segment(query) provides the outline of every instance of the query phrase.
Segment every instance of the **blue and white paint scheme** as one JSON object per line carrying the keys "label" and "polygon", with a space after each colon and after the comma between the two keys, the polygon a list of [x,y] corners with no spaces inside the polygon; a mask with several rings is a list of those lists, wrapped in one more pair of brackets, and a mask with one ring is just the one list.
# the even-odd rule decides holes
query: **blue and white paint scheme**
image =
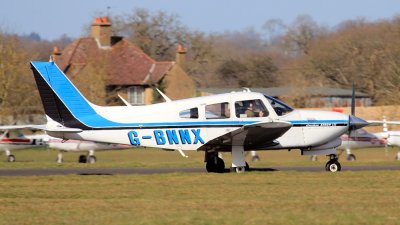
{"label": "blue and white paint scheme", "polygon": [[[77,89],[54,62],[31,62],[31,66],[48,120],[46,130],[49,135],[60,138],[112,143],[177,150],[184,155],[183,151],[189,150],[204,151],[207,170],[211,172],[223,172],[225,167],[223,160],[218,157],[218,152],[232,152],[232,167],[238,172],[244,172],[246,165],[244,151],[255,150],[301,149],[302,154],[320,154],[335,155],[337,146],[341,144],[340,136],[350,129],[356,129],[364,126],[368,123],[356,117],[329,111],[295,110],[283,103],[264,94],[247,91],[192,98],[142,106],[97,106],[88,101]],[[332,171],[340,170],[340,165],[334,156],[327,165],[334,165]]]}

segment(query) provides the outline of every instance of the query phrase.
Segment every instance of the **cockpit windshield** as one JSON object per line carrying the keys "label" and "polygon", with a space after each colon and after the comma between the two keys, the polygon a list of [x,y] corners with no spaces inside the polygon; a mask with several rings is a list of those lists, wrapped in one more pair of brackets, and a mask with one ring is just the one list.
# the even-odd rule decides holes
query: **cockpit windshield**
{"label": "cockpit windshield", "polygon": [[278,116],[281,116],[293,111],[293,108],[292,108],[284,103],[272,97],[265,95],[264,96],[266,97],[273,108]]}

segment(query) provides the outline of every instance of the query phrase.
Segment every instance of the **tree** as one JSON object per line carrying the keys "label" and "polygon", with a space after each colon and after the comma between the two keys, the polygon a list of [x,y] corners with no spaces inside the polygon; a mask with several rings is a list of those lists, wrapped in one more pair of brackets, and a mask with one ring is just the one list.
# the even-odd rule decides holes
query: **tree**
{"label": "tree", "polygon": [[272,59],[268,55],[258,54],[254,54],[252,55],[248,55],[241,60],[237,60],[233,59],[226,61],[220,65],[217,71],[221,78],[221,79],[225,81],[225,86],[238,87],[271,87],[277,85],[277,73],[278,68],[273,64]]}
{"label": "tree", "polygon": [[176,45],[180,42],[185,42],[185,37],[188,30],[181,24],[177,15],[169,15],[161,11],[155,14],[151,14],[147,9],[135,9],[132,14],[125,17],[117,17],[113,18],[115,25],[115,33],[120,35],[127,36],[129,40],[140,48],[151,57],[157,60],[169,60],[174,59]]}
{"label": "tree", "polygon": [[286,45],[287,49],[295,54],[303,54],[307,55],[308,54],[311,42],[317,37],[322,30],[310,16],[306,15],[298,16],[292,26],[287,27],[287,31],[283,39]]}
{"label": "tree", "polygon": [[[90,101],[95,104],[100,105],[104,105],[109,102],[110,99],[114,98],[113,93],[107,94],[106,89],[108,69],[108,62],[107,58],[110,54],[98,52],[95,54],[89,53],[85,64],[83,68],[71,68],[70,70],[75,72],[69,74],[72,81],[76,86],[81,93]],[[78,73],[80,75],[74,75]]]}
{"label": "tree", "polygon": [[0,117],[3,121],[7,117],[11,117],[11,121],[6,121],[7,123],[14,122],[25,115],[38,113],[42,113],[42,108],[32,73],[29,68],[29,57],[18,37],[16,36],[0,33]]}

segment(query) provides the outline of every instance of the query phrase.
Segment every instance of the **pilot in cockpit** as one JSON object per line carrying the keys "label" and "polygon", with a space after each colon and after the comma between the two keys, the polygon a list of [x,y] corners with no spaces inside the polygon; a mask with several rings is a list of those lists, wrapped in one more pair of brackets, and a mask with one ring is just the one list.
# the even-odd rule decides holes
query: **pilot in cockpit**
{"label": "pilot in cockpit", "polygon": [[254,106],[254,102],[250,102],[245,112],[246,116],[249,117],[254,117],[255,115]]}

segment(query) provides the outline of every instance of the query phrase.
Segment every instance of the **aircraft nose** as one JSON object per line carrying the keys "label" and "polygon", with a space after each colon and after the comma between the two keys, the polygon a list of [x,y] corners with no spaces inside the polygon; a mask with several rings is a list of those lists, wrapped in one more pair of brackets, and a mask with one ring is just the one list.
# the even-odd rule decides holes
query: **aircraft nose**
{"label": "aircraft nose", "polygon": [[352,115],[350,115],[349,118],[349,129],[352,130],[356,130],[366,126],[370,124],[366,121],[362,119]]}

